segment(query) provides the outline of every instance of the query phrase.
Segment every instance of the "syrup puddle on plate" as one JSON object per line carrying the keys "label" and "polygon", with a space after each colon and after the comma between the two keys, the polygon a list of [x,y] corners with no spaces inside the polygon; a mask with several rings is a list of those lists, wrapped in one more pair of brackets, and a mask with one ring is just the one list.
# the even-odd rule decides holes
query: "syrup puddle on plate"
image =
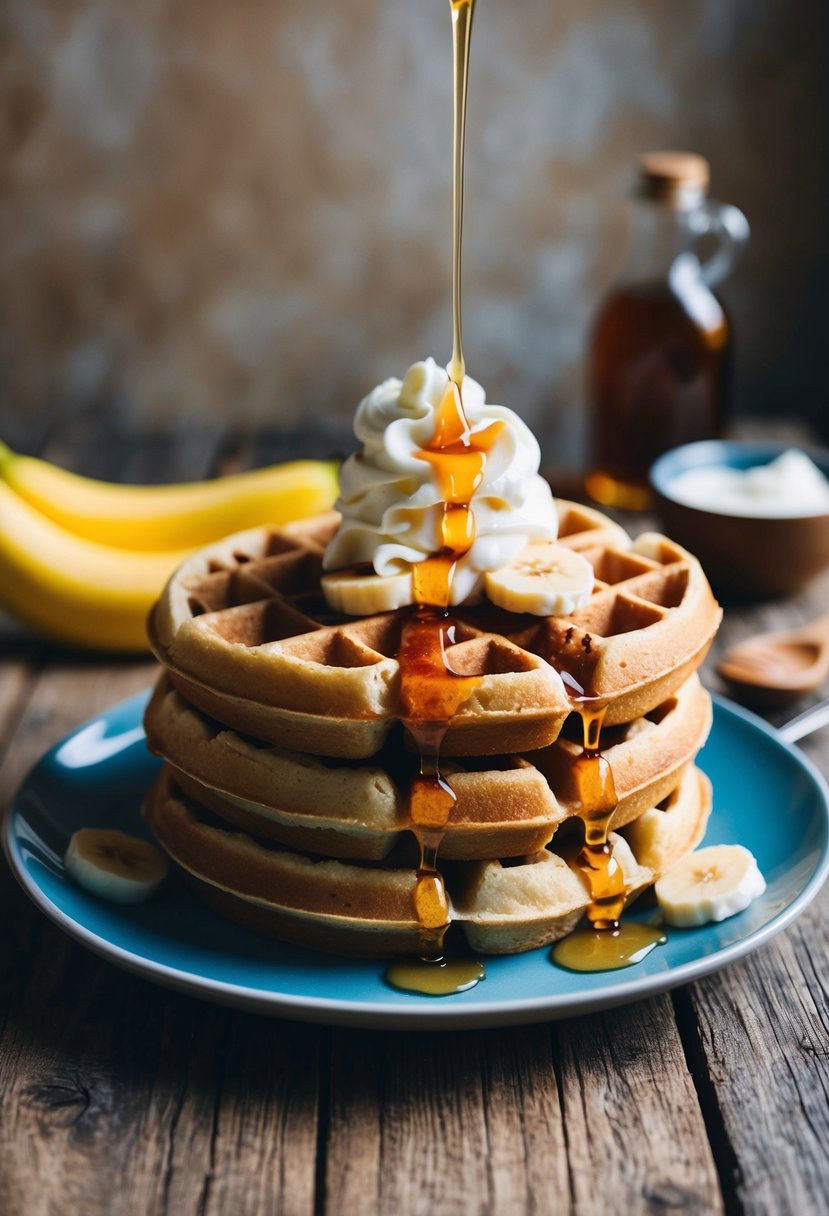
{"label": "syrup puddle on plate", "polygon": [[596,929],[588,927],[579,928],[559,941],[552,949],[550,957],[555,964],[567,970],[578,972],[597,972],[622,969],[641,963],[657,946],[666,944],[668,939],[661,927],[633,922],[624,922],[616,929]]}
{"label": "syrup puddle on plate", "polygon": [[398,962],[390,965],[385,974],[386,983],[399,990],[431,996],[444,996],[466,991],[476,986],[485,976],[484,965],[476,959],[449,958],[451,959],[427,960],[418,959]]}
{"label": "syrup puddle on plate", "polygon": [[[416,608],[405,624],[398,656],[401,678],[401,718],[419,753],[419,773],[410,788],[409,825],[421,849],[413,903],[421,940],[421,959],[390,963],[384,978],[394,988],[434,996],[466,991],[486,976],[480,961],[444,957],[444,941],[450,922],[450,906],[438,864],[440,847],[457,798],[440,773],[440,747],[451,721],[482,677],[459,677],[452,669],[445,650],[454,633],[449,610],[454,570],[475,540],[475,519],[470,503],[483,478],[488,455],[504,425],[498,422],[473,434],[463,407],[462,390],[465,368],[462,346],[461,293],[464,152],[470,39],[475,0],[450,0],[453,46],[453,167],[452,290],[453,344],[447,392],[438,410],[433,436],[417,455],[432,466],[442,496],[441,551],[413,567]],[[589,670],[594,660],[588,635],[579,661],[560,664],[573,709],[582,718],[584,745],[576,764],[586,839],[577,861],[591,897],[586,915],[591,927],[570,935],[556,946],[551,957],[559,965],[583,972],[633,966],[664,938],[649,927],[619,922],[625,900],[625,879],[607,836],[617,802],[611,770],[599,747],[604,708],[589,691]]]}
{"label": "syrup puddle on plate", "polygon": [[502,428],[497,422],[473,436],[463,407],[462,388],[465,370],[462,348],[460,298],[464,147],[470,35],[475,0],[450,0],[453,43],[453,252],[452,259],[453,347],[447,391],[438,411],[433,436],[418,455],[433,467],[443,500],[441,527],[442,551],[413,567],[417,608],[404,627],[399,654],[401,681],[401,718],[416,745],[419,757],[419,775],[411,785],[409,819],[420,848],[413,908],[420,931],[422,958],[390,964],[384,978],[393,987],[426,995],[447,995],[473,988],[485,975],[483,965],[476,960],[444,958],[444,939],[450,923],[449,903],[438,865],[439,849],[457,796],[440,773],[440,745],[451,720],[480,679],[457,676],[446,657],[446,644],[454,636],[449,607],[454,568],[475,540],[475,520],[469,503],[483,476],[487,455]]}

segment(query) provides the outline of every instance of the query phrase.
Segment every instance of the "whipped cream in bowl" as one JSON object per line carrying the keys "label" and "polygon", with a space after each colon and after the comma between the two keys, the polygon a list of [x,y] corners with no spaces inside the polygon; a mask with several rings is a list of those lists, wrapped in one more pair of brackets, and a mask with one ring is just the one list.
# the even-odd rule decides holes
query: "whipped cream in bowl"
{"label": "whipped cream in bowl", "polygon": [[[411,365],[402,380],[388,379],[368,393],[357,409],[353,431],[362,446],[341,468],[340,526],[323,556],[325,571],[347,573],[369,566],[380,579],[378,596],[367,611],[403,606],[414,601],[412,568],[442,551],[442,524],[446,503],[433,462],[423,456],[434,441],[439,410],[450,386],[448,373],[431,358]],[[510,564],[530,543],[555,540],[559,526],[550,486],[539,474],[540,450],[533,433],[511,409],[486,402],[484,389],[467,376],[461,390],[471,439],[498,424],[469,504],[474,523],[474,538],[468,550],[458,557],[453,570],[449,602],[453,606],[480,599],[486,575]],[[342,605],[330,592],[336,581],[329,576],[323,579],[324,590],[334,608]]]}
{"label": "whipped cream in bowl", "polygon": [[674,500],[685,505],[731,515],[773,518],[813,515],[829,512],[829,480],[805,452],[797,449],[788,449],[767,463],[742,468],[725,465],[703,466],[682,471],[669,483],[668,491]]}
{"label": "whipped cream in bowl", "polygon": [[660,457],[651,468],[650,479],[663,530],[696,555],[719,596],[735,600],[770,598],[796,593],[829,566],[829,450],[812,447],[798,450],[782,442],[741,440],[703,441],[678,447]]}

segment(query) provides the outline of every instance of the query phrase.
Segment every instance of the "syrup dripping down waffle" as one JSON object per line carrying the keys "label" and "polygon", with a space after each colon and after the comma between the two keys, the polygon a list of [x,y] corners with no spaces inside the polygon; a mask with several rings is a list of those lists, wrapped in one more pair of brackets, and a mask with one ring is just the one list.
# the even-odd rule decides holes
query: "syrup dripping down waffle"
{"label": "syrup dripping down waffle", "polygon": [[[308,856],[256,841],[245,833],[234,831],[175,786],[169,771],[164,770],[145,801],[144,813],[159,842],[190,878],[202,898],[218,912],[244,926],[299,945],[342,953],[387,957],[419,954],[422,944],[413,909],[414,870],[387,864],[371,865]],[[577,845],[565,831],[561,845],[557,834],[549,848],[515,860],[453,863],[446,871],[453,923],[463,931],[471,948],[482,953],[514,953],[550,943],[574,929],[589,901],[587,889],[572,861]],[[671,795],[610,837],[615,856],[622,868],[629,903],[701,841],[710,809],[710,786],[705,776],[689,764]]]}
{"label": "syrup dripping down waffle", "polygon": [[[170,580],[148,625],[153,648],[183,698],[224,725],[279,746],[320,756],[366,759],[382,749],[399,716],[399,670],[396,657],[406,609],[358,620],[331,614],[320,590],[322,553],[339,520],[335,513],[278,529],[257,529],[232,537],[191,557]],[[572,706],[558,669],[577,664],[598,704],[606,704],[606,725],[630,722],[652,711],[685,683],[705,657],[721,615],[697,560],[664,537],[647,533],[632,544],[624,531],[597,511],[559,501],[560,542],[580,551],[593,565],[596,580],[591,601],[572,616],[544,619],[505,614],[485,603],[456,611],[455,643],[447,647],[447,661],[455,672],[480,679],[450,724],[442,748],[444,756],[498,755],[546,747],[556,739]]]}
{"label": "syrup dripping down waffle", "polygon": [[[371,761],[325,760],[262,743],[220,726],[186,704],[162,675],[144,718],[150,748],[164,757],[179,788],[228,823],[264,840],[339,859],[380,860],[398,846],[408,829],[408,789],[415,770],[414,757],[405,753],[395,735]],[[583,810],[577,774],[581,746],[568,726],[548,748],[518,755],[447,761],[443,773],[458,797],[441,848],[441,860],[503,858],[536,852],[546,846],[561,822]],[[694,674],[673,696],[642,719],[605,731],[602,750],[612,770],[619,802],[610,827],[622,827],[670,794],[706,738],[711,722],[711,700]]]}

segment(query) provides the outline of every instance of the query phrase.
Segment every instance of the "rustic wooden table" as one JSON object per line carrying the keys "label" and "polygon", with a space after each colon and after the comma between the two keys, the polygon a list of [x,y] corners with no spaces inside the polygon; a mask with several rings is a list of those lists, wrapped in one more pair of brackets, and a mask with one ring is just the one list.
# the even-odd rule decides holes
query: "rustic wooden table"
{"label": "rustic wooden table", "polygon": [[[176,1214],[394,1214],[700,1212],[811,1214],[829,1212],[829,1026],[826,916],[829,890],[788,931],[741,963],[684,989],[608,1013],[555,1023],[471,1033],[362,1032],[275,1021],[191,1000],[127,975],[78,947],[33,908],[4,867],[0,873],[0,1101],[0,1210],[8,1216]],[[80,656],[45,646],[9,625],[0,652],[0,759],[4,802],[43,750],[87,717],[151,683],[153,662]],[[141,440],[76,428],[53,428],[43,447],[49,456],[90,474],[127,480],[166,480],[302,454],[294,440],[189,433]],[[825,609],[829,578],[792,602],[728,612],[715,652],[760,629],[798,622]],[[829,729],[803,742],[803,750],[829,775]],[[717,687],[710,660],[705,679]]]}

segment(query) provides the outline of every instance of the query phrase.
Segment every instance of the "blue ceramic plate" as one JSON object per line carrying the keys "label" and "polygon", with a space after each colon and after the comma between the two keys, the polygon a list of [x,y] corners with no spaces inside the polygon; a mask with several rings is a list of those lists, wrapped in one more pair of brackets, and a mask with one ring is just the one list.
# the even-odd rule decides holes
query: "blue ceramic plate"
{"label": "blue ceramic plate", "polygon": [[34,903],[71,936],[118,965],[147,978],[194,995],[272,1015],[322,1022],[396,1028],[454,1028],[538,1021],[605,1009],[670,989],[718,969],[762,945],[791,922],[816,895],[829,870],[829,789],[811,764],[756,717],[723,701],[716,702],[714,729],[699,761],[714,783],[715,803],[705,843],[739,842],[752,849],[767,880],[767,892],[742,914],[722,923],[691,930],[670,930],[669,941],[633,969],[582,976],[552,966],[547,948],[521,955],[486,959],[487,979],[470,991],[439,999],[396,992],[385,985],[381,963],[330,956],[274,943],[227,924],[197,903],[177,876],[171,876],[151,902],[130,909],[99,901],[66,879],[61,860],[71,833],[81,826],[115,827],[144,834],[138,806],[160,763],[145,749],[141,720],[146,694],[113,708],[66,738],[39,762],[20,789],[5,827],[5,846],[12,869]]}

